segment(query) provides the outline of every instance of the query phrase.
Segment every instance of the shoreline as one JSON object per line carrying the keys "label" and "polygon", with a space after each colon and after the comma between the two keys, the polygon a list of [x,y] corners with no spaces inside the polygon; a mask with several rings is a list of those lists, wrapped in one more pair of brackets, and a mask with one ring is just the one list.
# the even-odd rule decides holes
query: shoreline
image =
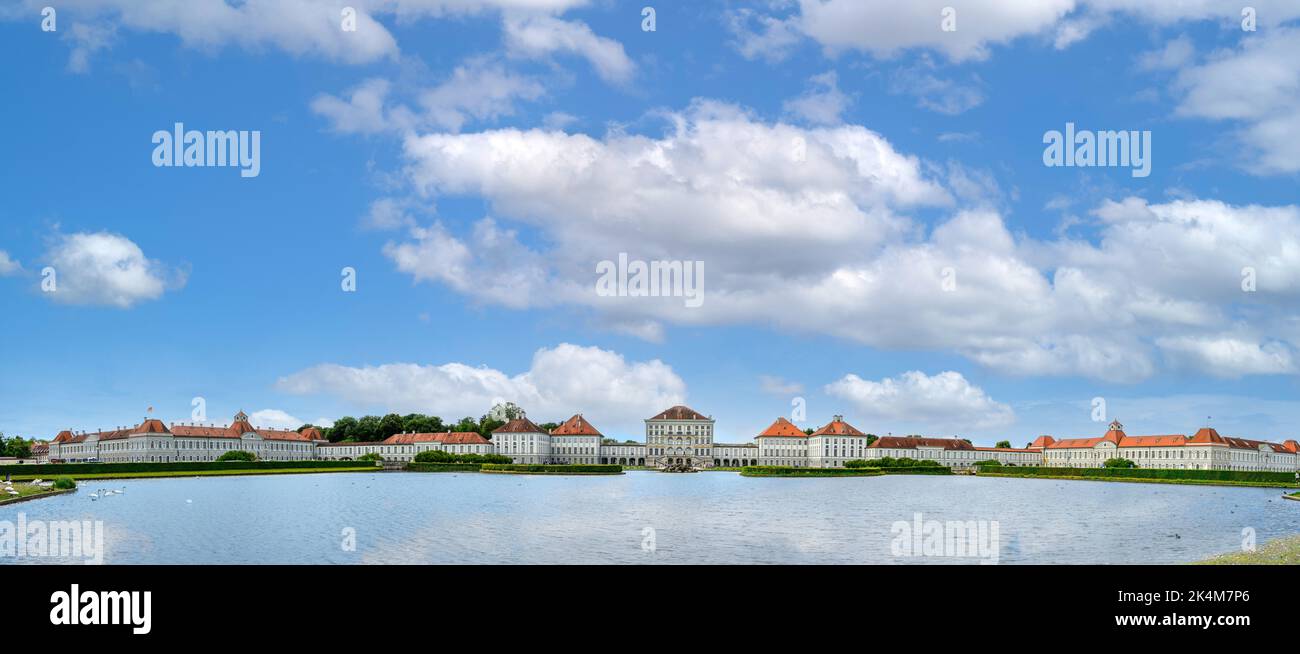
{"label": "shoreline", "polygon": [[1042,479],[1076,481],[1086,481],[1138,483],[1170,485],[1219,486],[1231,487],[1272,488],[1288,490],[1300,488],[1299,484],[1288,484],[1264,482],[1253,482],[1222,480],[1164,479],[1150,478],[1094,477],[1059,475],[1036,475],[981,472],[973,476],[979,477],[994,478]]}
{"label": "shoreline", "polygon": [[[1209,558],[1188,563],[1188,565],[1300,565],[1300,533],[1289,536],[1281,536],[1268,541],[1253,552],[1233,552],[1216,555]],[[1293,499],[1300,499],[1289,496]]]}
{"label": "shoreline", "polygon": [[[185,477],[224,476],[251,476],[301,473],[306,474],[341,472],[379,472],[383,469],[373,466],[359,467],[311,468],[285,468],[234,470],[201,470],[107,473],[91,473],[83,475],[65,473],[60,476],[68,476],[78,481],[87,480],[139,479]],[[14,481],[26,481],[36,478],[38,475],[16,475],[12,477]]]}
{"label": "shoreline", "polygon": [[32,500],[35,500],[75,492],[77,488],[71,488],[67,489],[53,489],[48,491],[15,497],[11,497],[0,500],[0,506],[4,506]]}

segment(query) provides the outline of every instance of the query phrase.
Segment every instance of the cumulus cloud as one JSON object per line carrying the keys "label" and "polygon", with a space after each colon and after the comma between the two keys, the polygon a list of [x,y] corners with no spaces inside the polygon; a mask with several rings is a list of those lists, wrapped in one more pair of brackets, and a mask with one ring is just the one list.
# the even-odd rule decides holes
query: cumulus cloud
{"label": "cumulus cloud", "polygon": [[834,125],[841,122],[841,116],[848,107],[851,99],[838,88],[837,75],[833,70],[811,77],[809,89],[803,94],[784,103],[784,111],[815,125]]}
{"label": "cumulus cloud", "polygon": [[1177,110],[1181,116],[1232,121],[1240,125],[1235,134],[1237,141],[1245,147],[1240,163],[1256,174],[1288,174],[1300,171],[1300,142],[1294,136],[1300,132],[1300,65],[1300,28],[1275,28],[1243,40],[1238,49],[1220,53],[1201,64],[1185,67],[1178,75],[1176,85],[1183,95]]}
{"label": "cumulus cloud", "polygon": [[386,132],[402,133],[418,128],[458,131],[469,122],[490,122],[515,114],[518,102],[536,100],[545,94],[545,90],[539,80],[507,70],[501,63],[488,58],[478,57],[458,65],[447,79],[438,85],[412,91],[410,102],[391,99],[392,83],[383,79],[369,79],[351,90],[345,98],[322,93],[311,101],[311,110],[329,120],[332,130],[342,133],[372,134]]}
{"label": "cumulus cloud", "polygon": [[361,406],[400,413],[417,412],[436,414],[450,419],[484,414],[496,401],[511,401],[525,408],[533,420],[559,420],[581,411],[608,434],[617,428],[638,431],[641,420],[666,407],[685,402],[686,385],[671,367],[658,360],[630,361],[613,351],[564,343],[552,348],[538,349],[528,370],[514,375],[495,369],[456,363],[436,365],[401,363],[356,367],[325,363],[282,377],[277,384],[279,389],[296,394],[328,394]]}
{"label": "cumulus cloud", "polygon": [[[960,4],[944,0],[917,0],[905,3],[864,2],[860,0],[799,0],[793,12],[786,11],[787,3],[775,3],[772,15],[745,9],[727,14],[727,23],[736,37],[735,46],[746,57],[782,58],[802,37],[814,39],[831,55],[850,50],[867,52],[878,58],[893,58],[908,50],[921,49],[942,53],[949,61],[983,60],[990,55],[993,47],[1024,38],[1040,38],[1059,49],[1067,48],[1120,17],[1166,27],[1180,23],[1211,20],[1236,26],[1242,5],[1215,0],[1192,0],[1176,2],[1151,2],[1144,0],[969,0]],[[1289,0],[1260,0],[1250,3],[1256,10],[1262,33],[1300,16],[1300,6]],[[939,28],[946,7],[956,8],[956,29],[950,32]]]}
{"label": "cumulus cloud", "polygon": [[[356,31],[346,32],[341,29],[341,3],[321,0],[246,0],[237,4],[221,0],[189,0],[185,2],[139,2],[135,0],[96,0],[92,2],[65,3],[57,7],[60,31],[66,30],[72,49],[68,68],[81,73],[89,66],[90,55],[112,46],[114,35],[126,30],[175,35],[186,47],[209,51],[231,46],[252,50],[275,48],[295,56],[309,56],[353,64],[366,63],[398,55],[397,43],[391,33],[373,17],[368,5],[382,6],[377,2],[349,2],[356,10]],[[46,0],[25,0],[22,4],[4,13],[5,18],[26,20],[39,14]]]}
{"label": "cumulus cloud", "polygon": [[1157,345],[1177,364],[1189,366],[1199,371],[1218,377],[1233,378],[1254,374],[1291,374],[1297,371],[1291,348],[1278,341],[1263,343],[1231,336],[1212,336],[1206,337],[1180,336],[1156,339]]}
{"label": "cumulus cloud", "polygon": [[17,260],[12,259],[7,252],[0,250],[0,276],[5,276],[17,273],[23,269]]}
{"label": "cumulus cloud", "polygon": [[139,302],[157,299],[167,290],[184,286],[187,274],[157,261],[146,258],[140,247],[124,236],[107,232],[60,235],[45,257],[55,273],[56,290],[43,294],[57,302],[72,304],[103,305],[127,308]]}
{"label": "cumulus cloud", "polygon": [[910,371],[896,377],[873,381],[849,374],[825,387],[826,394],[848,401],[860,414],[872,419],[900,422],[909,425],[924,425],[932,428],[951,427],[966,429],[980,429],[1010,425],[1015,421],[1014,411],[1007,405],[993,400],[980,388],[969,383],[961,373],[947,371],[931,376],[919,371]]}
{"label": "cumulus cloud", "polygon": [[[1095,210],[1097,240],[1040,240],[1013,235],[996,209],[960,210],[930,228],[906,215],[918,207],[949,207],[955,195],[981,206],[996,206],[998,190],[982,188],[980,175],[958,170],[939,181],[928,174],[940,169],[898,151],[886,139],[860,126],[806,128],[762,122],[735,106],[702,101],[667,117],[671,127],[661,138],[611,132],[602,139],[537,130],[495,130],[477,133],[412,135],[405,140],[406,175],[416,191],[429,196],[483,197],[493,215],[462,235],[440,225],[416,227],[384,249],[391,260],[417,280],[446,285],[480,301],[516,308],[586,306],[603,326],[661,341],[663,324],[759,324],[790,331],[828,334],[876,348],[950,351],[1001,372],[1023,375],[1079,375],[1113,381],[1144,380],[1159,368],[1155,338],[1213,335],[1248,315],[1265,341],[1294,339],[1292,304],[1300,295],[1300,211],[1295,207],[1234,206],[1192,198],[1155,204],[1136,198],[1102,202]],[[623,252],[635,259],[705,261],[704,305],[684,311],[679,298],[607,297],[595,293],[596,265]],[[1258,292],[1247,296],[1239,288],[1247,265],[1258,270]],[[524,225],[539,238],[522,240],[511,226]]]}
{"label": "cumulus cloud", "polygon": [[516,56],[533,58],[548,56],[555,53],[574,54],[586,59],[601,78],[609,82],[624,83],[630,79],[636,67],[627,56],[622,45],[615,40],[596,35],[585,23],[576,20],[568,21],[547,15],[525,14],[507,14],[504,20],[505,39],[508,50]]}
{"label": "cumulus cloud", "polygon": [[803,385],[795,382],[787,381],[779,377],[770,375],[759,375],[759,382],[761,390],[765,393],[781,396],[795,395],[803,392]]}
{"label": "cumulus cloud", "polygon": [[249,422],[256,427],[262,427],[274,429],[294,430],[307,423],[281,410],[277,409],[263,409],[249,414]]}

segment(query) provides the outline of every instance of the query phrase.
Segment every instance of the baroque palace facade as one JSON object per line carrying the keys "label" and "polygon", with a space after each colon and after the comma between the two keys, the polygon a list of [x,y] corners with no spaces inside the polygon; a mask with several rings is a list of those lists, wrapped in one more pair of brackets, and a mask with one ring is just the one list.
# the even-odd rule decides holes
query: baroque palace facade
{"label": "baroque palace facade", "polygon": [[374,453],[389,461],[410,461],[422,450],[441,450],[456,454],[500,454],[522,464],[613,464],[656,468],[680,464],[696,468],[762,465],[802,467],[840,467],[854,459],[909,458],[934,461],[960,470],[989,459],[1016,466],[1101,467],[1108,458],[1128,458],[1142,468],[1300,471],[1300,447],[1294,439],[1276,443],[1221,436],[1213,428],[1202,428],[1193,435],[1128,436],[1116,420],[1101,437],[1060,439],[1042,435],[1025,448],[981,448],[963,439],[910,436],[872,438],[837,416],[822,427],[807,433],[785,418],[779,418],[748,443],[731,444],[714,442],[715,420],[684,406],[674,406],[645,421],[645,442],[618,442],[607,438],[580,413],[548,432],[522,415],[493,431],[491,440],[472,432],[400,433],[378,442],[327,442],[314,426],[300,432],[253,427],[241,410],[226,427],[173,424],[169,426],[151,418],[134,427],[92,433],[63,431],[48,444],[51,461],[151,462],[212,461],[228,450],[248,450],[264,460],[351,459]]}

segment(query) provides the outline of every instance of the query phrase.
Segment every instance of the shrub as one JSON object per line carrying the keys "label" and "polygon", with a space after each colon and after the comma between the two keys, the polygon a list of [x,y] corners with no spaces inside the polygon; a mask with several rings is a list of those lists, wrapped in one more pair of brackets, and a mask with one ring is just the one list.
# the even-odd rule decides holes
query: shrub
{"label": "shrub", "polygon": [[906,457],[896,458],[886,456],[881,458],[864,460],[855,460],[851,462],[846,462],[845,466],[850,468],[849,463],[862,463],[851,467],[876,467],[891,468],[914,467],[942,467],[938,462],[931,460],[918,460]]}
{"label": "shrub", "polygon": [[1131,460],[1123,458],[1110,458],[1105,461],[1103,465],[1106,468],[1128,469],[1137,468],[1136,464]]}
{"label": "shrub", "polygon": [[217,462],[238,461],[250,462],[258,460],[257,459],[256,455],[250,452],[241,450],[233,450],[224,453],[216,459]]}
{"label": "shrub", "polygon": [[977,467],[990,466],[1002,466],[1001,462],[995,459],[976,461],[973,465]]}
{"label": "shrub", "polygon": [[53,488],[61,490],[72,489],[76,488],[76,482],[72,477],[66,476],[58,476],[53,483]]}
{"label": "shrub", "polygon": [[784,466],[748,466],[743,468],[741,472],[742,476],[801,477],[828,477],[851,476],[875,476],[883,474],[880,470],[873,467],[837,468],[807,468]]}
{"label": "shrub", "polygon": [[606,464],[579,464],[557,465],[527,464],[482,464],[481,469],[484,472],[554,474],[618,474],[622,472],[622,466]]}
{"label": "shrub", "polygon": [[508,456],[496,454],[478,454],[472,453],[454,454],[441,450],[426,450],[415,454],[414,462],[427,463],[458,463],[481,464],[485,463],[498,464],[510,464],[513,460]]}
{"label": "shrub", "polygon": [[360,466],[352,461],[307,460],[291,460],[287,461],[236,461],[214,462],[168,462],[70,463],[24,465],[0,465],[0,476],[6,473],[38,476],[52,478],[61,474],[80,476],[97,474],[219,470],[354,468]]}
{"label": "shrub", "polygon": [[368,453],[357,457],[357,461],[361,461],[378,462],[382,461],[382,456],[377,453]]}
{"label": "shrub", "polygon": [[406,465],[407,470],[415,472],[479,472],[482,464],[472,463],[453,463],[431,462],[412,462]]}
{"label": "shrub", "polygon": [[1005,467],[984,466],[979,469],[980,474],[1001,473],[1019,476],[1028,476],[1147,479],[1166,480],[1233,481],[1289,484],[1294,483],[1294,473],[1287,472],[1213,470],[1134,468],[1059,468],[1023,466],[1012,469]]}
{"label": "shrub", "polygon": [[844,463],[844,468],[854,468],[852,469],[867,467],[871,465],[867,460],[859,459],[855,459],[853,460],[849,460]]}

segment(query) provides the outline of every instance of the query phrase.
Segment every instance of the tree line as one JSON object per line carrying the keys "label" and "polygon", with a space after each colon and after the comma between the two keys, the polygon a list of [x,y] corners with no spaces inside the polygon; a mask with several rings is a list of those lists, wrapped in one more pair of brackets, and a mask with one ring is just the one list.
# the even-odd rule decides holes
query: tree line
{"label": "tree line", "polygon": [[[491,440],[492,431],[506,424],[503,420],[497,419],[485,414],[477,420],[467,416],[454,423],[445,421],[441,417],[422,414],[389,414],[381,416],[368,415],[358,418],[347,416],[336,419],[331,427],[324,427],[308,424],[302,426],[296,431],[300,432],[312,426],[320,431],[325,439],[331,442],[353,441],[360,442],[372,442],[381,441],[396,434],[411,432],[420,433],[447,432],[473,432]],[[558,423],[550,422],[537,425],[547,432],[557,427]]]}

